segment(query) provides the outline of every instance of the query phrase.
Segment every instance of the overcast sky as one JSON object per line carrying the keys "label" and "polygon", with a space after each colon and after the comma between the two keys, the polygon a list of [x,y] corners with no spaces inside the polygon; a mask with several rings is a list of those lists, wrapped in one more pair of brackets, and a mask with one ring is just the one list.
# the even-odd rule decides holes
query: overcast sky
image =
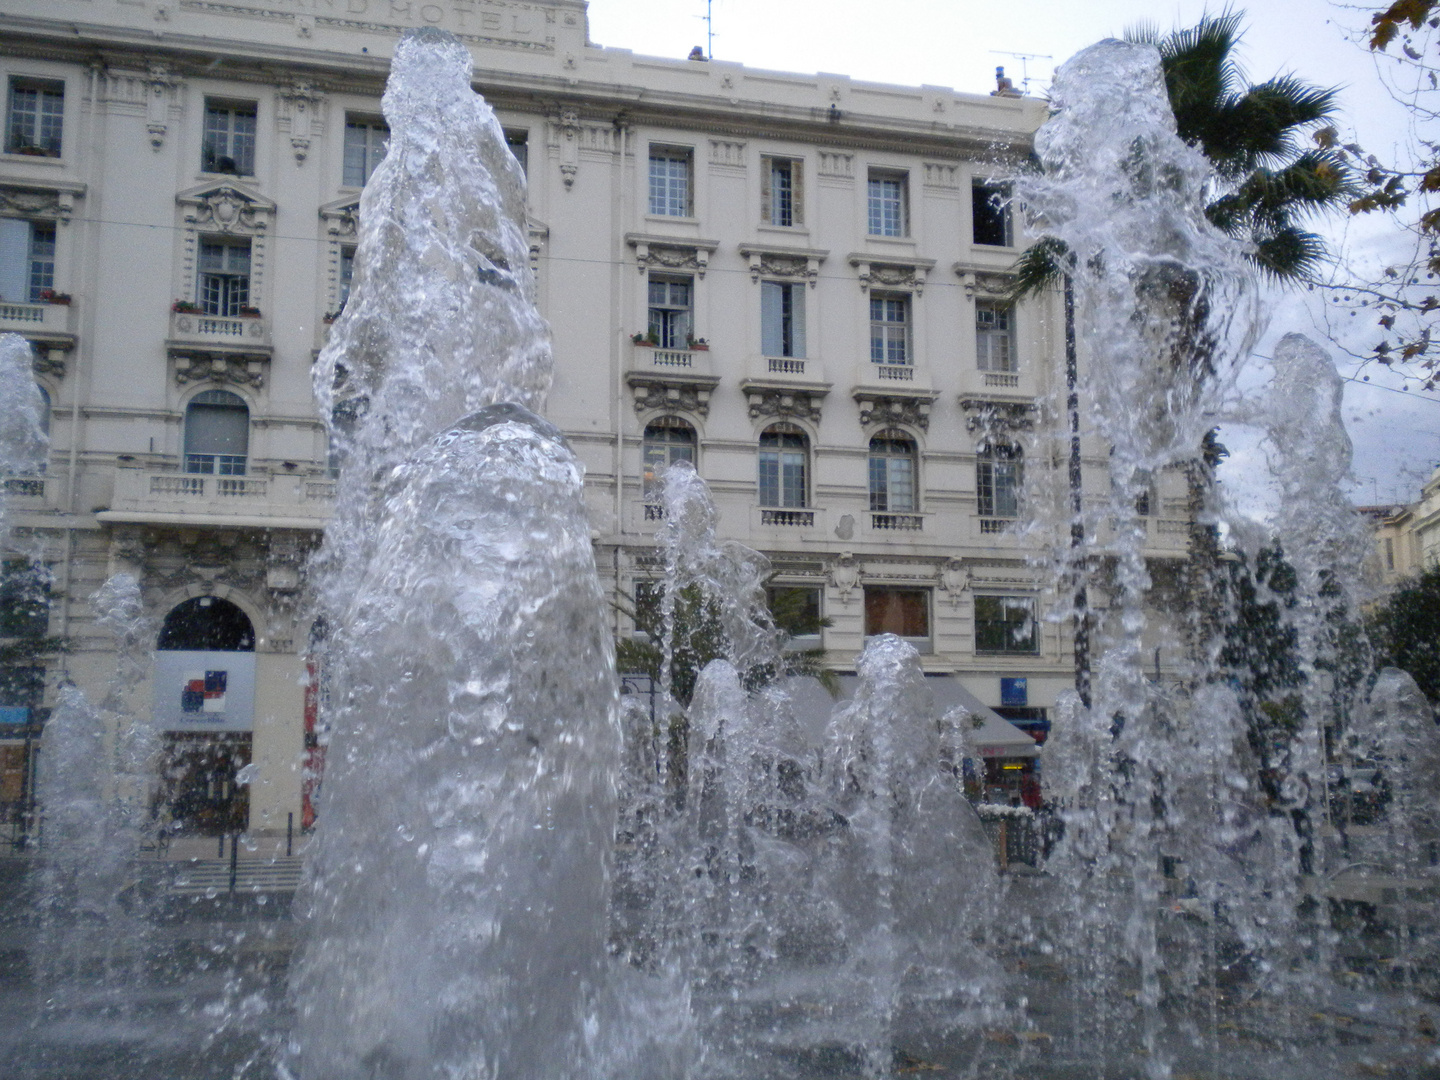
{"label": "overcast sky", "polygon": [[[825,71],[878,82],[947,86],[963,92],[987,93],[994,88],[994,68],[1001,63],[1018,85],[1028,72],[1030,93],[1043,95],[1055,66],[1087,45],[1148,19],[1163,29],[1194,24],[1204,11],[1223,9],[1223,0],[1208,4],[1199,0],[1016,0],[713,0],[714,56],[756,67],[805,73]],[[1285,72],[1341,89],[1344,133],[1384,159],[1406,138],[1408,117],[1381,88],[1372,58],[1350,40],[1381,2],[1371,7],[1336,4],[1325,0],[1254,0],[1248,6],[1241,59],[1254,82]],[[1418,497],[1419,484],[1440,460],[1440,400],[1400,391],[1400,381],[1375,371],[1370,385],[1352,381],[1347,390],[1345,416],[1356,450],[1354,496],[1357,502],[1402,502]],[[706,46],[705,0],[589,0],[591,41],[655,56],[684,57],[694,45]],[[1307,332],[1333,352],[1304,297],[1275,297],[1272,323],[1258,350],[1262,355],[1285,331]],[[1359,251],[1373,251],[1385,238],[1365,222],[1344,239]],[[1230,435],[1243,467],[1248,468],[1257,451],[1237,432]],[[1350,346],[1363,349],[1372,335],[1362,324],[1349,337]],[[1340,361],[1342,374],[1355,376],[1354,365]]]}

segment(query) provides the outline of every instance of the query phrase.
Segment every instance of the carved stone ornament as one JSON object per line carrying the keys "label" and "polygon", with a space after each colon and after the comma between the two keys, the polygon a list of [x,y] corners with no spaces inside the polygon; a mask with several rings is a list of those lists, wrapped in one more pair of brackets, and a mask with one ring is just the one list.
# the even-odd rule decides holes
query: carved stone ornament
{"label": "carved stone ornament", "polygon": [[891,424],[896,423],[914,426],[927,431],[933,398],[920,396],[891,394],[880,392],[864,392],[854,394],[860,409],[860,421],[863,428],[875,424]]}
{"label": "carved stone ornament", "polygon": [[560,114],[558,125],[560,144],[560,167],[563,184],[567,190],[571,188],[578,172],[579,128],[579,118],[576,111],[567,109]]}
{"label": "carved stone ornament", "polygon": [[324,96],[309,83],[300,80],[278,92],[279,106],[277,119],[282,128],[288,126],[291,144],[297,163],[303,163],[308,153],[313,136],[321,133],[321,112]]}
{"label": "carved stone ornament", "polygon": [[64,342],[44,341],[31,341],[32,349],[32,369],[36,374],[45,375],[58,379],[63,378],[67,368],[65,355],[74,345],[74,338]]}
{"label": "carved stone ornament", "polygon": [[699,381],[673,382],[647,379],[631,376],[631,382],[635,411],[640,414],[650,410],[683,411],[690,412],[702,417],[708,416],[711,394],[718,379],[708,382]]}
{"label": "carved stone ornament", "polygon": [[222,384],[249,386],[258,389],[264,387],[266,375],[266,361],[262,359],[205,354],[189,355],[179,354],[174,356],[174,377],[177,385],[184,386],[192,382],[210,381]]}
{"label": "carved stone ornament", "polygon": [[1002,437],[1010,433],[1032,430],[1037,406],[1032,402],[982,398],[962,398],[959,404],[966,414],[966,428],[971,435],[984,438]]}
{"label": "carved stone ornament", "polygon": [[702,240],[677,240],[665,237],[642,236],[631,234],[626,236],[626,242],[635,248],[637,269],[642,275],[653,269],[668,270],[693,271],[703,280],[711,256],[718,246],[718,241]]}
{"label": "carved stone ornament", "polygon": [[327,234],[330,239],[343,242],[356,239],[358,235],[359,213],[359,197],[354,197],[337,201],[320,207],[319,214],[325,224]]}
{"label": "carved stone ornament", "polygon": [[902,261],[894,259],[878,260],[864,254],[851,254],[848,261],[856,270],[862,292],[868,290],[872,285],[883,288],[897,288],[913,291],[917,297],[922,296],[928,273],[935,265],[934,260],[908,259]]}
{"label": "carved stone ornament", "polygon": [[830,564],[829,575],[831,585],[836,589],[843,604],[849,604],[851,592],[859,586],[861,578],[861,569],[852,553],[843,552]]}
{"label": "carved stone ornament", "polygon": [[1004,299],[1014,282],[1013,275],[991,271],[977,270],[958,263],[955,267],[955,272],[961,277],[966,299],[971,301],[977,297],[988,299]]}
{"label": "carved stone ornament", "polygon": [[76,198],[84,196],[84,185],[74,184],[47,186],[18,185],[0,181],[0,214],[36,218],[50,218],[58,220],[62,225],[68,224],[73,213]]}
{"label": "carved stone ornament", "polygon": [[763,277],[807,282],[814,289],[818,282],[820,265],[828,255],[828,251],[814,250],[783,250],[742,244],[739,252],[748,259],[752,282],[757,282]]}
{"label": "carved stone ornament", "polygon": [[970,587],[970,575],[962,560],[953,558],[946,561],[940,568],[937,575],[940,588],[946,593],[953,608],[958,607],[963,593]]}
{"label": "carved stone ornament", "polygon": [[275,205],[272,201],[229,181],[184,192],[176,199],[185,209],[185,222],[190,228],[227,233],[253,233],[266,229],[273,217]]}
{"label": "carved stone ornament", "polygon": [[162,146],[167,132],[172,98],[179,80],[170,75],[168,68],[164,64],[154,63],[149,66],[145,87],[147,130],[153,149],[158,151]]}
{"label": "carved stone ornament", "polygon": [[821,397],[808,394],[777,390],[751,389],[747,394],[750,419],[765,417],[785,417],[805,419],[818,423],[821,419]]}

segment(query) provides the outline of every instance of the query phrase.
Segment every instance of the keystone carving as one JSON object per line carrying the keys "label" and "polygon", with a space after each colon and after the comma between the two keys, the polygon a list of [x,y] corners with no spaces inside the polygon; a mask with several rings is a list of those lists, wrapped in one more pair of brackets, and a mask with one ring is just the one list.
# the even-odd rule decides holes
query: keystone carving
{"label": "keystone carving", "polygon": [[753,419],[764,417],[781,417],[805,419],[818,423],[821,419],[820,398],[807,394],[776,390],[752,390],[748,392],[749,416]]}
{"label": "keystone carving", "polygon": [[8,216],[19,216],[57,219],[62,225],[67,224],[73,212],[76,193],[68,190],[12,186],[7,184],[0,187],[0,212]]}
{"label": "keystone carving", "polygon": [[966,428],[971,435],[987,437],[999,437],[1009,433],[1027,431],[1033,428],[1036,407],[1033,403],[979,398],[961,398],[960,405],[966,416]]}
{"label": "keystone carving", "polygon": [[873,424],[886,424],[897,423],[911,425],[927,431],[933,400],[921,397],[869,393],[855,395],[860,408],[860,421],[863,428]]}
{"label": "keystone carving", "polygon": [[633,385],[634,405],[637,414],[650,410],[675,410],[692,412],[702,417],[708,416],[711,388],[692,384],[637,383]]}
{"label": "keystone carving", "polygon": [[265,382],[264,360],[254,359],[237,359],[224,357],[188,356],[179,355],[174,358],[174,376],[177,385],[182,386],[192,382],[210,381],[261,388]]}

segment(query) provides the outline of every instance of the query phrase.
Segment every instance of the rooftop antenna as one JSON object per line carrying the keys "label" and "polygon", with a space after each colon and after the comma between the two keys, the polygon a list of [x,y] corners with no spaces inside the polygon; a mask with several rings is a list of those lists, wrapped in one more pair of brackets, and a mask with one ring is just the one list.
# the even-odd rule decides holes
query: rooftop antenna
{"label": "rooftop antenna", "polygon": [[1013,52],[998,50],[989,50],[991,54],[1002,55],[1019,59],[1022,65],[1022,76],[1021,83],[1022,93],[1028,96],[1030,79],[1028,72],[1028,59],[1042,59],[1053,60],[1053,56],[1045,54],[1037,54],[1021,52]]}
{"label": "rooftop antenna", "polygon": [[703,18],[707,25],[707,58],[713,60],[713,0],[706,0],[706,14]]}

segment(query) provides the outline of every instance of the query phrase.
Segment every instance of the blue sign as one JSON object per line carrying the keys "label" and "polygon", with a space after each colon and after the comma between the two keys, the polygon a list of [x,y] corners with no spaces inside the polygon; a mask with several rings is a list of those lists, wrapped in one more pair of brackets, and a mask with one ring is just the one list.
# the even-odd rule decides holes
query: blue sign
{"label": "blue sign", "polygon": [[0,706],[0,724],[25,725],[29,723],[31,711],[28,707]]}
{"label": "blue sign", "polygon": [[1027,681],[1026,677],[1002,677],[1000,681],[1001,685],[1001,707],[1026,707],[1028,703]]}

